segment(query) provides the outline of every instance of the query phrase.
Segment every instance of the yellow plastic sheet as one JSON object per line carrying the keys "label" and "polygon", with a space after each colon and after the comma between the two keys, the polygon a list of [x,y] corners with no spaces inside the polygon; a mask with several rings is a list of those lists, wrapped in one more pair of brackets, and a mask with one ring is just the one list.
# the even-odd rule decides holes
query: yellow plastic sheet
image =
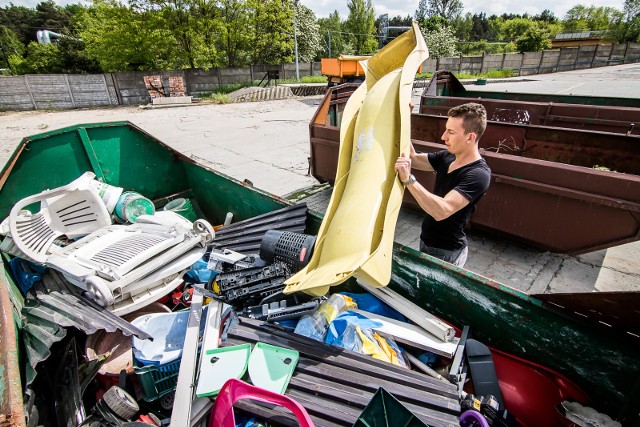
{"label": "yellow plastic sheet", "polygon": [[394,231],[405,187],[398,180],[394,165],[401,153],[409,154],[410,134],[410,104],[414,77],[419,67],[428,57],[428,50],[418,26],[414,21],[412,29],[395,39],[369,60],[361,62],[366,76],[364,83],[352,94],[343,112],[337,173],[332,195],[319,231],[313,255],[308,265],[285,282],[285,293],[301,291],[314,295],[325,295],[331,286],[340,284],[352,276],[374,287],[386,286],[390,280]]}

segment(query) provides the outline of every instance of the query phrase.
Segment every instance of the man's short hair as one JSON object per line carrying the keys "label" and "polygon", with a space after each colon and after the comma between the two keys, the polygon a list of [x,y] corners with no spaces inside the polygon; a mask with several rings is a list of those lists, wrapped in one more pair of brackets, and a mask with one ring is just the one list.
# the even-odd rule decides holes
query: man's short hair
{"label": "man's short hair", "polygon": [[483,105],[476,103],[467,103],[451,108],[448,112],[448,117],[461,117],[463,120],[462,126],[466,134],[473,132],[477,135],[476,140],[479,140],[486,128],[486,111]]}

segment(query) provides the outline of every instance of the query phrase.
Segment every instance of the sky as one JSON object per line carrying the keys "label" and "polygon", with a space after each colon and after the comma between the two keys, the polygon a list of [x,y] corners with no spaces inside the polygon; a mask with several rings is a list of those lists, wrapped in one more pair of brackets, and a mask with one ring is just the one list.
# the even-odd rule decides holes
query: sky
{"label": "sky", "polygon": [[[572,7],[578,4],[583,4],[587,6],[610,6],[622,10],[624,0],[539,0],[535,2],[531,2],[520,0],[462,0],[464,7],[463,13],[479,13],[483,12],[488,16],[495,14],[511,13],[522,14],[526,12],[530,15],[538,14],[545,9],[551,10],[557,18],[561,18]],[[413,16],[420,0],[371,0],[377,16],[388,13],[390,18],[398,15],[404,17],[408,15]],[[326,17],[336,9],[344,20],[348,15],[347,0],[300,0],[302,4],[310,8],[315,13],[317,18]],[[17,5],[33,7],[42,0],[0,0],[0,7],[8,6],[10,2]],[[57,4],[62,5],[80,2],[77,0],[54,0]]]}

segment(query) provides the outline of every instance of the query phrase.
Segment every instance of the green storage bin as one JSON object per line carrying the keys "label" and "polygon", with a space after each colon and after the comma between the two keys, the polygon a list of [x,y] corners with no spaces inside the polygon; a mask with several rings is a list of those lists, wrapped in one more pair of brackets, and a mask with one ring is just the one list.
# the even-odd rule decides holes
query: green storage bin
{"label": "green storage bin", "polygon": [[380,387],[373,396],[371,400],[353,425],[353,427],[430,427],[419,419],[390,393],[385,390],[384,388]]}
{"label": "green storage bin", "polygon": [[141,388],[144,400],[150,402],[158,399],[172,392],[176,389],[181,359],[180,358],[172,362],[161,365],[149,365],[145,366],[135,363],[134,370]]}

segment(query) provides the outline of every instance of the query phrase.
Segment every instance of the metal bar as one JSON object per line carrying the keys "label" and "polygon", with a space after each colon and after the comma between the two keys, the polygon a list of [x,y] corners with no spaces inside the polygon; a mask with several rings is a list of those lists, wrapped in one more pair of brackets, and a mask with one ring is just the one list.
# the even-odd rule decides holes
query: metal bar
{"label": "metal bar", "polygon": [[202,313],[203,296],[198,293],[194,293],[191,304],[180,367],[173,408],[170,423],[171,427],[188,427],[191,419],[191,414],[193,394],[195,388],[194,377],[198,347],[199,329]]}
{"label": "metal bar", "polygon": [[626,210],[633,212],[640,213],[640,204],[636,203],[588,193],[547,184],[533,182],[533,181],[501,175],[493,174],[495,182],[508,184],[514,186],[551,194],[557,195],[590,203]]}
{"label": "metal bar", "polygon": [[78,133],[80,137],[86,152],[88,158],[92,166],[93,171],[97,177],[99,177],[102,182],[106,182],[106,178],[99,163],[98,157],[95,152],[92,143],[86,130],[87,129],[83,127],[78,129]]}

